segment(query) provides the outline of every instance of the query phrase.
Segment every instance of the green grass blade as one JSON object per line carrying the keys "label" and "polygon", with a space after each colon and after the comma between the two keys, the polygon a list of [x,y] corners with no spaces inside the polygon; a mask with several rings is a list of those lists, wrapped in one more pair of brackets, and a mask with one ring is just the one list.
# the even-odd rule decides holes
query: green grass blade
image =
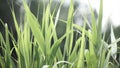
{"label": "green grass blade", "polygon": [[96,26],[97,23],[95,19],[94,13],[92,8],[90,4],[90,8],[92,19],[92,39],[93,45],[96,45],[97,43],[97,24]]}
{"label": "green grass blade", "polygon": [[26,17],[29,23],[29,25],[35,38],[36,39],[38,44],[39,44],[40,48],[41,51],[43,56],[45,56],[45,52],[44,54],[45,50],[45,42],[44,44],[45,40],[43,36],[43,35],[40,24],[39,24],[37,19],[30,11],[30,10],[25,1],[23,1],[24,9],[25,7]]}
{"label": "green grass blade", "polygon": [[78,54],[78,59],[77,68],[84,68],[84,55],[85,51],[84,53],[85,49],[85,31],[86,23],[86,19],[84,22],[84,26],[82,32],[82,37],[80,38],[82,38],[81,42],[81,46]]}
{"label": "green grass blade", "polygon": [[64,57],[66,53],[66,56],[69,56],[71,52],[73,40],[73,33],[69,34],[69,30],[70,32],[73,28],[73,24],[72,26],[73,22],[73,10],[74,12],[73,4],[73,0],[71,0],[70,3],[68,14],[67,24],[66,29],[66,31],[67,35],[65,44],[64,49]]}
{"label": "green grass blade", "polygon": [[107,56],[104,63],[104,67],[102,68],[109,68],[109,62],[111,50],[109,50],[107,54]]}
{"label": "green grass blade", "polygon": [[[64,34],[61,38],[56,41],[54,41],[56,42],[52,45],[51,50],[49,53],[48,63],[51,64],[51,60],[53,60],[56,55],[57,52],[59,47],[60,47],[60,44],[67,35],[68,34]],[[67,32],[69,33],[73,32],[71,31]]]}
{"label": "green grass blade", "polygon": [[80,45],[80,43],[82,39],[81,36],[76,42],[72,52],[70,56],[69,57],[69,61],[74,62],[78,55],[77,54],[78,48]]}
{"label": "green grass blade", "polygon": [[[117,43],[114,43],[111,47],[111,57],[112,55],[114,59],[116,59],[117,53]],[[111,43],[113,43],[116,39],[114,33],[112,25],[111,27]]]}
{"label": "green grass blade", "polygon": [[20,36],[20,31],[17,20],[15,14],[14,10],[11,11],[12,13],[13,18],[14,22],[16,31],[18,36]]}
{"label": "green grass blade", "polygon": [[6,39],[4,40],[6,40],[5,44],[6,42],[5,47],[5,66],[6,68],[10,67],[10,61],[11,63],[10,59],[11,61],[10,56],[11,58],[10,51],[10,45],[9,40],[8,27],[6,23],[5,25],[5,29],[6,37],[5,35]]}
{"label": "green grass blade", "polygon": [[99,15],[98,20],[98,26],[97,24],[98,29],[97,30],[98,34],[97,37],[98,35],[98,40],[100,44],[101,42],[100,43],[101,36],[101,32],[102,26],[102,22],[103,10],[103,0],[100,0],[100,6],[99,13],[98,17]]}
{"label": "green grass blade", "polygon": [[85,55],[87,66],[87,68],[91,68],[90,56],[89,50],[87,50],[85,51]]}

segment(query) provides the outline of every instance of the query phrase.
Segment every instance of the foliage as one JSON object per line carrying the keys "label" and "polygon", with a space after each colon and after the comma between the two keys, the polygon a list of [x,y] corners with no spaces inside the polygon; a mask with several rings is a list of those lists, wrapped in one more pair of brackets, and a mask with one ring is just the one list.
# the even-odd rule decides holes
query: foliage
{"label": "foliage", "polygon": [[[60,20],[59,17],[62,4],[63,6],[64,0],[61,1],[59,8],[52,13],[50,11],[52,0],[48,3],[46,7],[44,7],[42,21],[40,25],[40,23],[30,10],[30,9],[24,0],[23,0],[23,4],[25,11],[24,22],[24,26],[23,31],[18,24],[18,23],[15,16],[14,10],[12,10],[12,12],[14,23],[16,28],[17,36],[17,40],[14,38],[12,32],[9,32],[9,30],[7,24],[3,25],[5,26],[5,30],[6,36],[5,41],[1,33],[0,34],[0,42],[3,54],[3,55],[4,56],[0,55],[0,64],[2,68],[110,68],[110,67],[114,68],[119,67],[119,64],[114,56],[116,55],[117,51],[115,51],[117,46],[116,42],[120,41],[119,39],[115,39],[114,33],[112,27],[111,28],[111,44],[108,44],[108,43],[104,41],[104,35],[103,38],[101,32],[102,18],[102,11],[103,5],[102,7],[103,1],[104,0],[100,0],[100,9],[98,19],[98,21],[95,20],[94,14],[92,9],[90,5],[90,7],[92,18],[92,29],[87,30],[86,27],[87,23],[86,25],[87,20],[86,17],[84,17],[85,21],[84,20],[84,25],[83,27],[79,26],[76,24],[74,24],[73,19],[74,13],[73,0],[71,0],[70,6],[69,7],[68,16],[67,20]],[[66,31],[64,34],[64,35],[59,38],[58,38],[56,30],[56,26],[58,23],[58,21],[64,21],[62,22],[66,24]],[[73,42],[74,40],[74,32],[76,32],[81,35],[76,39],[75,43]],[[64,49],[61,49],[60,46],[64,40],[65,39]],[[12,56],[13,51],[15,51],[17,55],[17,59]],[[56,15],[56,16],[54,21],[55,11],[57,12]],[[9,39],[12,39],[12,43],[11,45]],[[110,58],[111,56],[113,61],[110,60]],[[10,46],[13,45],[13,46],[11,49]],[[88,47],[88,49],[85,48]],[[88,41],[89,43],[86,42]]]}

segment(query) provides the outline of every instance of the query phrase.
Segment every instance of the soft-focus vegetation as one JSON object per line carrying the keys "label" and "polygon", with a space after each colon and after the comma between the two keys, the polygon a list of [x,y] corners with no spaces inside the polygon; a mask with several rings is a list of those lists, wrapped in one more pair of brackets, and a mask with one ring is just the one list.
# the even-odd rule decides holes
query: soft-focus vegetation
{"label": "soft-focus vegetation", "polygon": [[[41,20],[43,21],[39,22],[38,21],[37,17],[35,17],[24,0],[23,0],[23,4],[25,12],[23,28],[21,30],[21,27],[19,26],[14,13],[14,10],[11,11],[13,16],[14,22],[16,29],[17,34],[17,38],[16,40],[13,36],[13,33],[9,31],[7,24],[3,24],[5,28],[5,40],[2,34],[0,32],[0,48],[2,48],[2,51],[3,55],[0,55],[0,64],[2,68],[119,68],[120,64],[116,59],[117,53],[117,49],[120,49],[120,48],[117,48],[117,43],[118,41],[119,43],[120,39],[115,39],[114,32],[112,26],[111,27],[111,43],[109,44],[103,40],[105,35],[101,33],[102,19],[102,8],[105,6],[102,6],[103,2],[103,0],[100,0],[100,8],[98,18],[98,19],[96,22],[93,11],[90,5],[90,7],[89,7],[91,12],[92,18],[92,22],[91,24],[92,28],[90,29],[86,29],[87,21],[86,17],[84,15],[84,25],[83,27],[79,26],[76,23],[75,25],[73,19],[74,15],[74,11],[73,0],[71,0],[71,1],[68,12],[68,16],[67,20],[65,20],[59,19],[61,8],[62,4],[63,6],[64,0],[62,0],[58,9],[59,10],[54,9],[54,11],[52,13],[50,12],[52,0],[48,3],[46,7],[44,7],[42,19]],[[66,32],[60,37],[58,37],[58,35],[56,31],[56,26],[59,22],[57,21],[62,21],[62,23],[66,24]],[[77,36],[77,38],[76,40],[74,39],[76,35],[73,33],[75,32],[81,36]],[[12,54],[13,52],[16,53],[17,58],[13,57]],[[12,40],[12,44],[11,44],[9,40]],[[64,46],[64,48],[61,48],[61,43],[63,47]],[[63,41],[65,41],[64,45],[63,43]],[[57,12],[56,14],[54,13]],[[60,29],[63,27],[59,28]],[[13,46],[12,48],[10,47]]]}

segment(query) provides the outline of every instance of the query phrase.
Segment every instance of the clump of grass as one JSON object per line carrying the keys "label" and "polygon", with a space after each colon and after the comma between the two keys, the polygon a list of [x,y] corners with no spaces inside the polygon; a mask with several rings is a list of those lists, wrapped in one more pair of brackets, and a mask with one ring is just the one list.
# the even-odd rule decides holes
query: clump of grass
{"label": "clump of grass", "polygon": [[[94,14],[92,8],[90,7],[92,18],[92,29],[88,30],[85,29],[87,20],[85,16],[84,19],[85,19],[84,23],[84,26],[82,27],[77,25],[73,23],[73,12],[74,14],[73,0],[71,0],[70,7],[69,5],[68,17],[67,21],[63,20],[60,20],[59,17],[62,4],[63,6],[64,1],[62,1],[60,5],[58,10],[54,10],[57,11],[57,12],[55,20],[54,21],[54,16],[55,12],[51,13],[50,9],[51,7],[51,3],[52,1],[49,2],[46,7],[44,7],[43,13],[42,24],[39,23],[38,20],[33,14],[30,10],[30,9],[24,0],[23,0],[23,4],[25,12],[24,21],[24,27],[22,31],[20,28],[20,26],[18,26],[18,22],[17,22],[13,9],[12,12],[13,18],[16,29],[17,35],[17,40],[11,35],[14,35],[10,32],[9,32],[7,24],[5,24],[5,27],[6,39],[5,41],[1,33],[0,34],[0,42],[3,53],[3,56],[0,55],[0,64],[2,68],[63,68],[61,67],[66,68],[110,68],[111,66],[114,68],[115,66],[118,67],[119,65],[119,63],[115,60],[115,56],[113,59],[116,61],[110,61],[110,57],[114,55],[116,55],[116,51],[114,52],[111,50],[116,50],[116,47],[114,47],[113,48],[113,44],[116,46],[117,46],[116,42],[120,41],[119,39],[116,40],[114,36],[113,30],[111,27],[111,38],[112,40],[110,46],[107,45],[110,45],[106,43],[102,37],[101,31],[102,19],[102,11],[103,5],[102,7],[103,1],[104,0],[100,0],[100,9],[99,14],[98,21],[95,20]],[[62,37],[58,38],[56,30],[56,26],[59,20],[66,24],[66,31]],[[74,30],[74,28],[78,30],[78,33],[81,32],[81,36],[79,36],[75,43],[75,44],[73,44],[74,38],[74,32],[77,30]],[[65,38],[65,40],[64,49],[60,49],[60,45]],[[17,55],[17,59],[16,59],[11,55],[13,51],[14,49]],[[14,47],[10,48],[11,45],[9,41],[9,37],[10,38],[12,39],[12,43]],[[86,44],[86,36],[89,40],[89,44]],[[88,50],[84,47],[89,46]]]}

